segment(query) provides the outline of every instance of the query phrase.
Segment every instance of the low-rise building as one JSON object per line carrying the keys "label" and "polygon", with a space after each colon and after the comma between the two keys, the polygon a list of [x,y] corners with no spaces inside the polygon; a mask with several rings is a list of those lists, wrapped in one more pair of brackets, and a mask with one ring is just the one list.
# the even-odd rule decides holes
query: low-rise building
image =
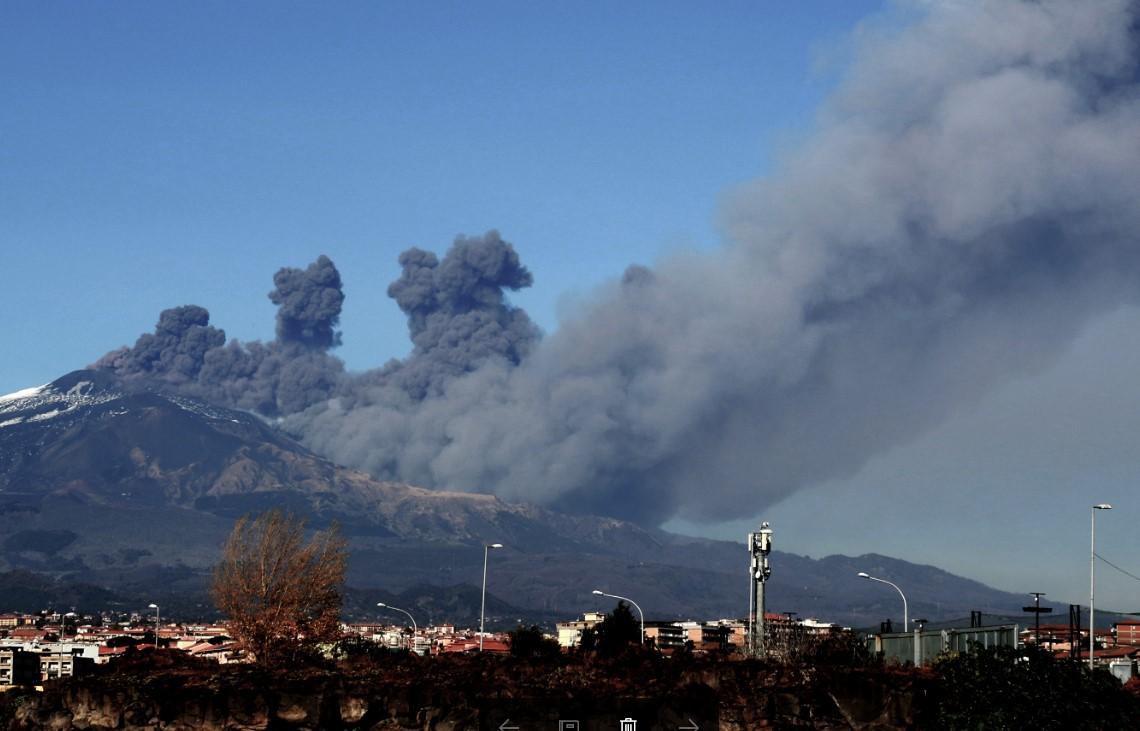
{"label": "low-rise building", "polygon": [[[466,637],[464,638],[456,638],[452,641],[440,647],[440,652],[451,653],[476,652],[480,651],[479,637]],[[481,651],[485,653],[502,655],[509,654],[509,643],[499,635],[484,638]]]}
{"label": "low-rise building", "polygon": [[41,682],[59,678],[76,676],[85,674],[94,668],[95,661],[90,658],[68,653],[43,654],[39,658],[39,670]]}
{"label": "low-rise building", "polygon": [[56,654],[64,654],[80,656],[95,660],[99,657],[99,644],[92,642],[75,642],[71,641],[59,642],[20,641],[10,639],[3,642],[0,647],[5,649],[12,648],[19,649],[39,655]]}
{"label": "low-rise building", "polygon": [[556,623],[558,644],[565,648],[577,647],[580,643],[583,631],[596,628],[605,618],[607,614],[600,612],[586,612],[578,620]]}
{"label": "low-rise building", "polygon": [[800,620],[798,624],[809,634],[820,635],[827,635],[844,631],[848,629],[838,624],[828,622],[811,617]]}
{"label": "low-rise building", "polygon": [[16,647],[0,648],[0,686],[36,685],[40,678],[40,670],[39,655]]}
{"label": "low-rise building", "polygon": [[47,640],[52,634],[44,629],[38,629],[33,626],[21,626],[8,631],[8,637],[14,640],[25,641],[36,641]]}
{"label": "low-rise building", "polygon": [[684,646],[686,639],[685,629],[677,622],[651,621],[645,623],[645,639],[647,643],[651,643],[660,650],[667,651],[674,651]]}
{"label": "low-rise building", "polygon": [[35,615],[11,613],[7,614],[0,614],[0,630],[34,626],[36,619]]}
{"label": "low-rise building", "polygon": [[1119,621],[1113,625],[1113,631],[1116,637],[1116,644],[1133,646],[1140,645],[1140,621],[1134,620]]}
{"label": "low-rise building", "polygon": [[747,621],[740,619],[721,619],[708,623],[724,628],[726,635],[726,642],[728,646],[740,649],[744,648],[747,642]]}
{"label": "low-rise building", "polygon": [[726,650],[728,646],[729,628],[716,622],[694,622],[690,623],[682,623],[682,627],[685,633],[685,639],[692,643],[694,652],[714,652]]}
{"label": "low-rise building", "polygon": [[1072,628],[1068,624],[1052,623],[1040,623],[1040,636],[1038,637],[1038,625],[1034,623],[1021,632],[1022,643],[1037,645],[1052,651],[1069,650],[1073,648],[1074,642],[1078,646],[1087,645],[1087,627],[1079,628]]}
{"label": "low-rise building", "polygon": [[230,640],[219,642],[214,642],[207,640],[203,640],[184,650],[191,656],[211,660],[223,664],[248,661],[248,655],[243,653],[240,643]]}

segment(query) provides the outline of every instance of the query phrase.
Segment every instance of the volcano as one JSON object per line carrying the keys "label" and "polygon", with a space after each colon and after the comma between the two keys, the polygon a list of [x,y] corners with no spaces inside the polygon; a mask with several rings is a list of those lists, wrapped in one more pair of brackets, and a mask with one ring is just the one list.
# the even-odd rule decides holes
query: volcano
{"label": "volcano", "polygon": [[[507,503],[489,495],[440,491],[384,481],[338,466],[310,451],[258,416],[163,391],[129,386],[104,371],[82,369],[47,384],[0,397],[0,569],[28,571],[137,595],[204,597],[209,575],[236,517],[280,507],[303,516],[314,529],[337,523],[351,546],[348,582],[365,597],[370,591],[428,597],[435,607],[448,604],[441,590],[460,597],[480,582],[485,543],[502,542],[506,548],[495,552],[488,587],[502,622],[572,616],[591,609],[608,609],[590,591],[601,588],[635,596],[652,619],[741,617],[746,611],[746,552],[743,545],[680,536],[608,517],[566,514],[526,504]],[[1004,614],[1018,610],[1020,598],[941,571],[880,556],[809,558],[775,553],[770,608],[866,625],[891,615],[894,604],[854,575],[861,569],[907,578],[912,607],[933,619],[966,615],[970,609]]]}

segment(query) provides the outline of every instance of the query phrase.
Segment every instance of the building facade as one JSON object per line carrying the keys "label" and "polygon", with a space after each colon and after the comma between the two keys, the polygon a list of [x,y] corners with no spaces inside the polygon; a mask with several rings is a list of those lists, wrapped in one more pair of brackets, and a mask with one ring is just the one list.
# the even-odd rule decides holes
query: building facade
{"label": "building facade", "polygon": [[17,648],[0,648],[0,686],[36,685],[40,679],[40,663],[38,654],[30,652]]}

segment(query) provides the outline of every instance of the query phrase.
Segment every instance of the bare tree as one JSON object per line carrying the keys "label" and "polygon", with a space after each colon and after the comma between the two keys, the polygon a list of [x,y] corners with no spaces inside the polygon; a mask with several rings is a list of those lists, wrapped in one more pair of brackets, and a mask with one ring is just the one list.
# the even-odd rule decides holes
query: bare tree
{"label": "bare tree", "polygon": [[339,633],[339,615],[347,555],[345,542],[335,525],[327,531],[319,532],[306,542],[304,520],[276,509],[253,517],[240,518],[225,545],[221,562],[215,569],[212,592],[217,608],[229,618],[231,630],[242,645],[262,665],[275,665],[294,660],[318,643],[335,640]]}

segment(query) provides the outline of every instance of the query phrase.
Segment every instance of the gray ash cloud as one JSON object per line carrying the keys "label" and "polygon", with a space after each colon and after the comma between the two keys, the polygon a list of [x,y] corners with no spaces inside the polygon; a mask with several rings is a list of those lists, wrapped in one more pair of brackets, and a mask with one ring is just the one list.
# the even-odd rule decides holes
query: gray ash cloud
{"label": "gray ash cloud", "polygon": [[228,406],[250,410],[273,417],[298,411],[332,397],[344,376],[343,362],[325,351],[339,343],[341,335],[335,331],[344,297],[338,272],[329,258],[322,256],[305,270],[282,268],[273,279],[276,287],[268,296],[278,307],[278,338],[270,343],[227,341],[224,331],[210,325],[208,310],[193,304],[162,311],[154,332],[141,335],[133,346],[120,348],[100,358],[93,367],[111,371],[127,382],[171,389]]}
{"label": "gray ash cloud", "polygon": [[327,256],[322,255],[304,270],[295,268],[282,268],[274,276],[275,289],[269,293],[270,300],[278,306],[276,339],[283,343],[297,343],[308,347],[327,349],[341,344],[341,334],[336,331],[344,299],[339,272]]}
{"label": "gray ash cloud", "polygon": [[1140,299],[1140,96],[1136,4],[1129,2],[987,1],[931,4],[905,28],[862,35],[853,66],[802,145],[770,176],[732,191],[721,211],[726,244],[713,252],[677,254],[650,268],[636,267],[601,290],[542,341],[525,314],[509,305],[503,292],[530,285],[530,275],[496,234],[458,241],[442,260],[423,250],[406,251],[390,293],[409,317],[412,355],[373,371],[349,375],[325,362],[307,363],[289,378],[300,395],[285,405],[278,392],[286,361],[314,356],[310,347],[286,355],[282,343],[218,346],[201,317],[164,335],[107,357],[126,373],[152,372],[181,388],[230,385],[229,400],[252,393],[284,415],[283,426],[329,458],[388,478],[654,522],[676,515],[713,520],[751,515],[805,487],[854,473],[873,456],[904,443],[1006,381],[1050,365],[1091,318]]}
{"label": "gray ash cloud", "polygon": [[441,395],[448,380],[472,371],[492,359],[501,360],[513,366],[517,366],[539,338],[539,331],[524,311],[508,304],[504,290],[516,291],[532,285],[532,275],[520,262],[517,252],[495,230],[482,237],[458,237],[441,262],[433,253],[416,248],[406,251],[398,258],[403,274],[388,287],[388,293],[407,316],[413,352],[392,375],[394,381],[414,399]]}
{"label": "gray ash cloud", "polygon": [[305,269],[285,267],[277,271],[269,298],[277,307],[277,338],[269,343],[226,341],[225,332],[209,325],[209,311],[194,304],[163,311],[154,333],[142,334],[133,346],[110,352],[95,364],[127,380],[158,385],[271,417],[293,414],[336,396],[367,399],[372,388],[380,388],[388,401],[413,402],[442,395],[446,382],[493,361],[516,367],[541,334],[524,311],[509,304],[504,293],[532,285],[532,274],[522,265],[513,246],[492,230],[481,237],[458,237],[442,259],[416,247],[401,254],[402,275],[389,286],[389,294],[407,315],[413,349],[409,357],[361,374],[346,375],[343,362],[326,351],[341,343],[341,333],[336,330],[345,296],[339,272],[329,257],[322,255]]}
{"label": "gray ash cloud", "polygon": [[192,304],[165,310],[161,313],[154,332],[141,335],[133,347],[123,347],[102,357],[93,367],[115,371],[126,378],[153,377],[172,384],[193,382],[201,371],[205,353],[226,343],[225,332],[209,325],[209,312],[204,308]]}

